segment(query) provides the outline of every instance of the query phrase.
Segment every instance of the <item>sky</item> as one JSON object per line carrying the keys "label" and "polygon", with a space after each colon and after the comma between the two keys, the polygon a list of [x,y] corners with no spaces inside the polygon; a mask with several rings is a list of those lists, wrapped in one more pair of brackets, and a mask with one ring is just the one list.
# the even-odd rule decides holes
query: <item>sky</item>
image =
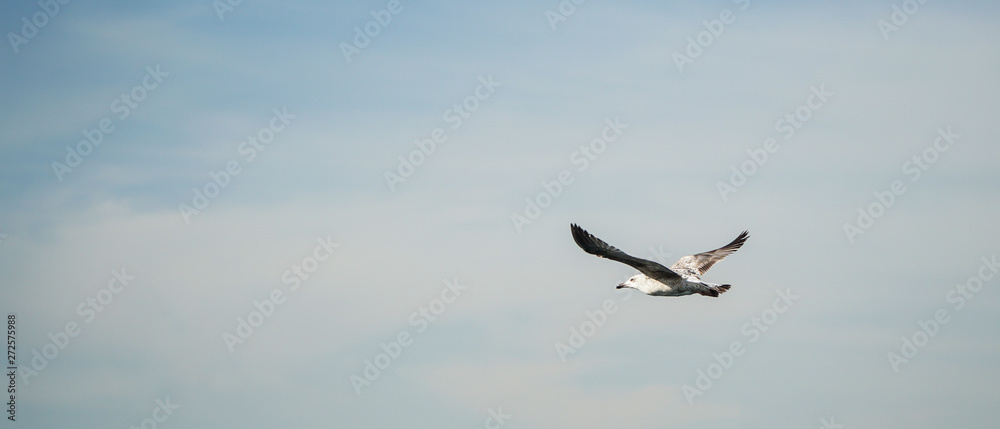
{"label": "sky", "polygon": [[[407,0],[342,2],[185,1],[155,4],[42,0],[3,5],[0,22],[7,44],[0,49],[0,310],[8,320],[7,404],[1,427],[151,427],[678,428],[984,428],[996,425],[1000,355],[999,218],[1000,3],[984,1],[654,2],[650,1],[424,2]],[[749,229],[747,244],[702,277],[706,281],[733,285],[721,296],[654,297],[615,287],[636,270],[580,251],[569,234],[571,222],[632,255],[669,265],[682,256],[717,248]]]}

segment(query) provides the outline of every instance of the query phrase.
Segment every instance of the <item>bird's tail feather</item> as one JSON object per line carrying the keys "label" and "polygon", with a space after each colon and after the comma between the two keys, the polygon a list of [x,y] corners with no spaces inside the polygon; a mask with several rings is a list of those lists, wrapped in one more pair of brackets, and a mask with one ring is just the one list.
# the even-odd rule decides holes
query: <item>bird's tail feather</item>
{"label": "bird's tail feather", "polygon": [[722,285],[708,285],[707,289],[699,292],[701,294],[706,296],[717,297],[722,293],[728,291],[732,286],[728,284],[724,284]]}

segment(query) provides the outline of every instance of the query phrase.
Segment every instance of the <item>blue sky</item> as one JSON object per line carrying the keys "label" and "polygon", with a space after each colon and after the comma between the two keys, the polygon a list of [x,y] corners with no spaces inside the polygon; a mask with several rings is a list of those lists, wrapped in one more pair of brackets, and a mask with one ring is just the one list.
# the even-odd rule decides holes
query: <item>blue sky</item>
{"label": "blue sky", "polygon": [[[17,424],[26,427],[200,427],[496,427],[526,427],[823,427],[990,427],[997,418],[998,298],[992,262],[997,255],[1000,68],[998,6],[991,2],[796,2],[584,2],[553,27],[548,19],[561,2],[403,2],[385,26],[374,21],[391,2],[243,2],[219,15],[210,1],[150,5],[69,1],[25,43],[10,43],[43,8],[37,1],[5,6],[0,23],[8,42],[1,53],[0,181],[0,309],[17,319]],[[627,252],[669,264],[681,256],[722,246],[746,228],[752,236],[741,250],[713,268],[704,280],[734,285],[721,297],[645,297],[613,288],[634,270],[581,252],[570,238],[571,221]],[[342,51],[367,25],[378,33],[348,61]],[[560,354],[558,346],[602,319],[575,353]],[[411,174],[389,186],[386,173],[400,175],[400,157],[418,160]],[[57,174],[52,165],[90,148],[69,173]],[[688,49],[691,38],[702,51],[679,69],[676,57]],[[365,378],[366,362],[387,361],[376,378]],[[414,142],[438,135],[442,140],[424,154]],[[237,328],[248,319],[259,322],[245,339]],[[894,7],[911,11],[892,31]],[[471,111],[458,124],[456,103]],[[734,342],[743,353],[726,358]],[[525,199],[545,205],[534,213]]]}

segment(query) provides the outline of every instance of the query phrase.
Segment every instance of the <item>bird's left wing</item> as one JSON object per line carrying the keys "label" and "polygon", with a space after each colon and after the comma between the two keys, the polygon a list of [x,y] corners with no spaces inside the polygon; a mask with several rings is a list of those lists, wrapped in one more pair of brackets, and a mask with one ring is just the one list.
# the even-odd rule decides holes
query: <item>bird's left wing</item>
{"label": "bird's left wing", "polygon": [[666,267],[656,262],[631,256],[599,239],[575,224],[571,224],[571,231],[575,241],[581,249],[588,253],[601,257],[624,263],[633,267],[649,277],[660,278],[680,277],[677,273]]}

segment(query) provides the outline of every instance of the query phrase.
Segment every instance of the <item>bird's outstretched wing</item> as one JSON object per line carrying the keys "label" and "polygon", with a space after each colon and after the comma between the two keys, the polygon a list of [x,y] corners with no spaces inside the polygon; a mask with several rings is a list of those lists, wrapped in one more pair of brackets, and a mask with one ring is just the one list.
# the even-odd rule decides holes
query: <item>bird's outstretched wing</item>
{"label": "bird's outstretched wing", "polygon": [[678,260],[670,269],[676,271],[689,273],[696,276],[701,276],[710,269],[713,265],[739,249],[749,236],[747,231],[743,231],[739,236],[730,243],[724,246],[714,250],[700,253],[693,255],[685,256]]}
{"label": "bird's outstretched wing", "polygon": [[597,256],[624,263],[635,268],[642,273],[650,277],[657,278],[661,278],[680,277],[677,273],[666,267],[656,262],[631,256],[599,239],[575,224],[571,224],[571,231],[574,239],[578,246],[586,252]]}

